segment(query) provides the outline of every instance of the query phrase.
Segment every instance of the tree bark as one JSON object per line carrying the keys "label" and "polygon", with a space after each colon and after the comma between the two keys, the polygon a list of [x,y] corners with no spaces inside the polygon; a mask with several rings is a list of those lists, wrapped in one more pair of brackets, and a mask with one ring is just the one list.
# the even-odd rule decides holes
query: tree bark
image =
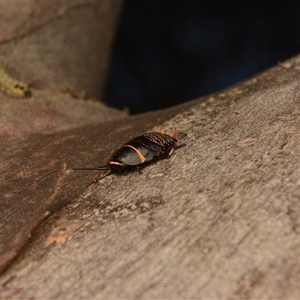
{"label": "tree bark", "polygon": [[[168,109],[129,117],[123,112],[117,111],[86,97],[101,97],[116,20],[120,9],[120,2],[49,3],[36,1],[19,4],[0,4],[0,66],[11,76],[30,85],[33,97],[26,99],[16,99],[0,94],[0,149],[1,153],[0,204],[0,298],[17,299],[165,298],[228,298],[232,299],[269,298],[298,298],[300,294],[299,234],[300,230],[299,178],[300,126],[299,86],[300,56],[295,57],[263,73],[220,92]],[[71,171],[73,167],[105,165],[113,151],[132,137],[146,131],[157,131],[163,127],[169,134],[175,126],[179,130],[178,143],[187,145],[176,150],[169,159],[159,161],[138,172],[129,173],[125,176],[111,175],[96,183],[97,172]]]}
{"label": "tree bark", "polygon": [[[130,298],[215,298],[239,299],[268,298],[297,298],[300,294],[299,234],[300,230],[299,213],[300,170],[299,163],[300,141],[299,131],[300,117],[299,103],[300,89],[299,83],[300,55],[259,75],[225,90],[164,111],[148,113],[110,122],[89,125],[47,136],[40,135],[40,145],[17,161],[10,175],[9,200],[21,209],[25,202],[43,198],[51,214],[37,229],[27,245],[1,277],[2,297],[47,299]],[[162,160],[145,168],[141,174],[134,172],[123,176],[111,175],[92,185],[95,172],[70,172],[71,167],[85,165],[102,165],[113,151],[132,136],[147,130],[158,130],[162,127],[169,132],[176,126],[179,131],[178,142],[187,144],[174,152],[170,159]],[[37,172],[37,157],[59,171],[33,183],[47,169]],[[11,157],[18,157],[24,149],[15,144],[11,149]],[[30,176],[23,172],[32,166]],[[12,195],[17,189],[19,196]],[[25,141],[32,146],[30,138]]]}

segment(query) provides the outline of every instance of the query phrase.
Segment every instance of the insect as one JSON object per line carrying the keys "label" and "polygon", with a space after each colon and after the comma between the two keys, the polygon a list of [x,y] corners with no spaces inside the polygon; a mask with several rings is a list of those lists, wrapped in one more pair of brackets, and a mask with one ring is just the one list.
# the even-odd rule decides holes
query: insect
{"label": "insect", "polygon": [[8,95],[17,98],[22,98],[29,97],[31,96],[31,92],[28,86],[24,83],[18,81],[11,77],[5,72],[3,68],[0,67],[0,90],[1,90]]}
{"label": "insect", "polygon": [[106,170],[100,178],[101,179],[112,173],[122,173],[126,174],[127,171],[141,168],[149,164],[158,160],[170,157],[174,150],[185,145],[176,146],[177,140],[177,131],[175,127],[172,136],[166,134],[162,128],[159,132],[147,132],[130,140],[113,153],[106,166],[74,168],[71,170]]}

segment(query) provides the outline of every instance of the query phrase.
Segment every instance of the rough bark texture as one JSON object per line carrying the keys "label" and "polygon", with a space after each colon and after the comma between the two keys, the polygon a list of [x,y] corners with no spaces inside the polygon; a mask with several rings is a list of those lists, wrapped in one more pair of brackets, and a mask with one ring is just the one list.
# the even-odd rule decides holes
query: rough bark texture
{"label": "rough bark texture", "polygon": [[[1,277],[1,298],[14,299],[169,298],[243,299],[264,298],[297,299],[300,294],[300,235],[300,195],[300,170],[299,163],[300,141],[300,57],[298,56],[256,77],[223,91],[165,111],[145,114],[111,122],[88,125],[47,136],[40,135],[40,146],[32,153],[19,159],[12,172],[4,169],[6,176],[10,176],[11,200],[20,211],[26,201],[41,199],[49,204],[50,215],[38,228],[28,244]],[[116,147],[133,135],[148,129],[157,130],[162,126],[169,132],[175,125],[179,131],[179,143],[186,143],[186,147],[178,149],[170,159],[161,161],[144,169],[142,174],[132,172],[126,176],[112,175],[91,186],[95,173],[72,172],[68,169],[73,166],[102,164]],[[41,156],[43,161],[50,161],[49,169],[61,170],[34,182],[46,169],[26,176],[20,170],[27,170],[31,164],[40,164]],[[10,152],[13,159],[34,142],[28,138],[20,149],[16,141]]]}
{"label": "rough bark texture", "polygon": [[[11,75],[30,84],[32,80],[33,98],[14,100],[0,93],[0,170],[0,210],[0,299],[183,298],[228,298],[232,299],[269,298],[299,298],[300,264],[299,260],[300,228],[300,169],[299,165],[300,135],[300,56],[296,57],[264,73],[221,92],[166,110],[131,117],[91,100],[83,100],[83,90],[93,97],[101,95],[113,32],[120,7],[119,2],[100,1],[76,3],[29,2],[0,4],[0,65]],[[144,169],[142,175],[137,172],[122,176],[112,175],[96,183],[92,183],[98,172],[72,172],[71,167],[103,165],[116,148],[131,137],[147,130],[159,130],[162,126],[169,132],[176,126],[179,131],[178,141],[187,145],[176,151],[170,159],[161,161]]]}
{"label": "rough bark texture", "polygon": [[35,0],[19,3],[13,1],[0,3],[0,64],[11,75],[39,89],[49,89],[55,91],[64,90],[70,88],[78,92],[84,91],[91,97],[101,98],[106,79],[106,74],[108,67],[108,60],[117,20],[121,6],[121,1],[58,1],[56,2]]}
{"label": "rough bark texture", "polygon": [[[7,84],[14,90],[16,79],[29,83],[32,74],[41,84],[39,89],[32,83],[32,97],[25,99],[13,99],[0,91],[0,147],[1,151],[0,166],[1,170],[0,187],[1,196],[0,203],[0,271],[2,271],[17,254],[28,239],[32,231],[49,212],[50,207],[55,201],[62,177],[49,177],[49,181],[43,181],[43,176],[58,165],[58,170],[63,166],[56,161],[55,156],[48,156],[49,150],[58,151],[55,133],[80,127],[89,124],[105,122],[126,117],[125,113],[109,108],[97,101],[87,98],[87,94],[94,96],[102,94],[113,36],[121,6],[121,2],[92,1],[79,3],[73,2],[48,3],[39,1],[0,3],[0,90]],[[48,134],[53,134],[50,144],[46,142]],[[14,79],[7,79],[6,72]],[[68,155],[74,155],[73,148]]]}

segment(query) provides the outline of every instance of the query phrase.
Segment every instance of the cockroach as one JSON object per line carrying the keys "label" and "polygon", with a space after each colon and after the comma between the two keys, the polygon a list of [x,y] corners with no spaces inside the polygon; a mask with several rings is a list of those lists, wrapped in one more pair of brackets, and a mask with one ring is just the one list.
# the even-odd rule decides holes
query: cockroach
{"label": "cockroach", "polygon": [[162,129],[158,132],[147,132],[130,140],[115,151],[105,166],[73,168],[72,170],[103,170],[105,171],[100,178],[101,179],[112,173],[121,173],[126,174],[130,170],[138,170],[145,166],[158,160],[170,157],[175,149],[176,149],[185,145],[177,146],[177,131],[175,127],[172,136],[166,134],[166,132]]}

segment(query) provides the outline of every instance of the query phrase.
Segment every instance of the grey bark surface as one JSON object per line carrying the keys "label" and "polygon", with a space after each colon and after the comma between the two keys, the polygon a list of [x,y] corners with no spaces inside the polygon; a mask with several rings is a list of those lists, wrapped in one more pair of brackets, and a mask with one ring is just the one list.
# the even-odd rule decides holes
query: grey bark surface
{"label": "grey bark surface", "polygon": [[83,91],[93,98],[101,98],[105,86],[111,47],[118,18],[121,8],[122,1],[55,1],[57,2],[33,0],[19,3],[13,1],[0,3],[0,65],[12,76],[27,83],[32,87],[38,89],[46,89],[54,91],[66,90],[70,88],[78,93]]}
{"label": "grey bark surface", "polygon": [[[57,191],[64,176],[50,177],[43,181],[44,175],[64,167],[57,161],[60,141],[57,133],[93,124],[126,118],[126,113],[107,107],[99,101],[89,98],[102,95],[105,83],[111,46],[118,17],[121,7],[121,1],[58,2],[29,1],[20,3],[16,2],[0,2],[0,149],[1,153],[0,162],[1,175],[0,180],[0,272],[4,270],[28,240],[35,227],[49,214],[49,209],[55,204]],[[20,79],[31,86],[32,98],[11,98],[12,93],[3,93],[3,91],[18,89]],[[72,157],[75,149],[66,147],[65,155]]]}
{"label": "grey bark surface", "polygon": [[[143,299],[147,298],[256,299],[262,298],[293,299],[300,297],[300,235],[300,167],[299,163],[300,141],[300,55],[255,77],[215,94],[170,109],[103,123],[87,125],[79,128],[41,137],[42,149],[43,159],[51,158],[56,161],[51,165],[60,171],[44,178],[40,183],[49,189],[34,186],[40,192],[35,197],[55,198],[49,207],[50,215],[37,229],[27,245],[2,275],[0,281],[1,297],[8,299],[87,299],[120,298]],[[159,130],[162,126],[169,132],[176,126],[179,131],[178,141],[187,145],[177,150],[169,159],[160,161],[144,169],[141,175],[137,172],[122,176],[112,175],[91,185],[96,173],[70,172],[71,167],[81,165],[101,165],[114,149],[132,136],[147,130]],[[20,161],[19,169],[34,160],[35,156]],[[23,181],[23,186],[29,186],[34,176]]]}

